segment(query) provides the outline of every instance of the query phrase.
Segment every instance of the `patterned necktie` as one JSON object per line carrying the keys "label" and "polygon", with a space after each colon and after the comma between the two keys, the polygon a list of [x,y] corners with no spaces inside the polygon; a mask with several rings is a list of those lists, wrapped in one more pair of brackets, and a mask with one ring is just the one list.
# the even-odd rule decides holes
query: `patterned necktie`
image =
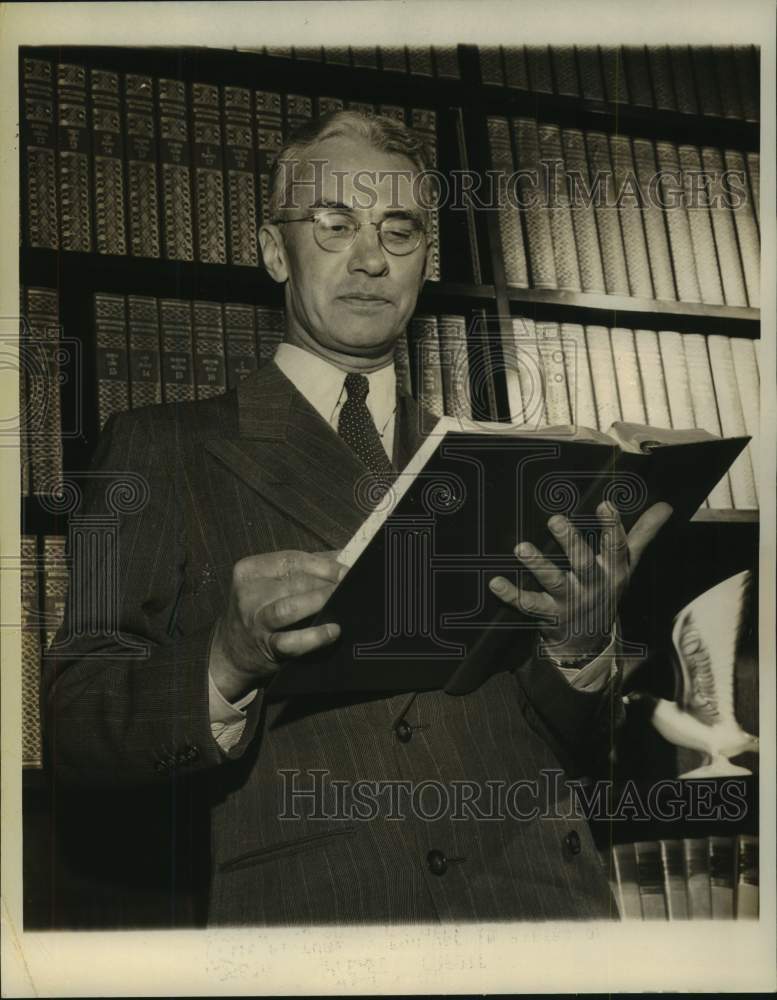
{"label": "patterned necktie", "polygon": [[366,404],[366,398],[369,392],[369,380],[364,374],[350,373],[345,376],[345,386],[347,398],[341,409],[338,424],[338,433],[368,468],[374,473],[382,476],[392,472],[393,468],[384,448],[374,422]]}

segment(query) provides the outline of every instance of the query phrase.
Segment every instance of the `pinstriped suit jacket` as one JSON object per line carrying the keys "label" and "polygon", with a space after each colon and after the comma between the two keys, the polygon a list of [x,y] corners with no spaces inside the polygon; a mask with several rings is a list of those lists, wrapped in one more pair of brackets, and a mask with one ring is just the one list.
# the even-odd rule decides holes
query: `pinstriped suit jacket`
{"label": "pinstriped suit jacket", "polygon": [[[210,785],[212,860],[209,918],[212,923],[245,924],[523,919],[611,918],[615,907],[584,819],[571,819],[560,772],[564,763],[587,761],[611,732],[618,680],[596,695],[572,689],[551,664],[532,659],[511,670],[503,663],[473,692],[457,696],[438,691],[382,697],[351,704],[333,697],[305,697],[275,702],[261,693],[251,706],[242,739],[226,758],[210,734],[207,669],[211,627],[226,607],[233,564],[247,555],[284,549],[319,550],[343,547],[364,516],[353,500],[353,484],[365,471],[359,460],[272,363],[245,379],[237,389],[212,400],[147,408],[111,418],[94,461],[102,470],[137,472],[149,482],[149,500],[141,511],[120,516],[118,623],[122,634],[148,643],[145,659],[119,658],[116,638],[100,635],[102,621],[45,664],[43,687],[50,761],[60,777],[90,784],[172,783],[189,774]],[[415,401],[399,393],[393,464],[401,469],[422,440]],[[75,562],[71,592],[88,584],[86,565]],[[482,791],[475,807],[454,809],[455,802]],[[549,818],[531,817],[538,804],[556,805]],[[499,787],[512,796],[497,820]],[[99,513],[101,499],[94,493],[86,508]],[[436,866],[428,861],[433,850],[447,859]]]}

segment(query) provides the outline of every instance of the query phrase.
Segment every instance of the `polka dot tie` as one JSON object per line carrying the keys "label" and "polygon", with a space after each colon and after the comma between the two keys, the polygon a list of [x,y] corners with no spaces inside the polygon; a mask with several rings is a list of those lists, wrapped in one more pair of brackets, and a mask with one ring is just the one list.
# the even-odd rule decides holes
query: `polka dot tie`
{"label": "polka dot tie", "polygon": [[369,380],[364,374],[350,373],[345,376],[345,387],[347,398],[340,412],[338,424],[338,433],[357,455],[370,471],[382,476],[392,472],[393,468],[381,441],[377,429],[366,404],[366,399],[369,392]]}

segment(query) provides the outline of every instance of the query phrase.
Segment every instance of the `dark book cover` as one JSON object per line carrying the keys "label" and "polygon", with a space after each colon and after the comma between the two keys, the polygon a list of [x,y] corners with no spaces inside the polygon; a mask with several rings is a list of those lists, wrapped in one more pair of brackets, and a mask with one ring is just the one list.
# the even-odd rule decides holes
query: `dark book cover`
{"label": "dark book cover", "polygon": [[196,209],[197,259],[204,263],[227,263],[227,242],[225,208],[224,171],[219,87],[201,83],[193,83],[191,87],[193,177]]}
{"label": "dark book cover", "polygon": [[104,427],[108,419],[114,413],[130,409],[126,302],[123,295],[96,293],[94,297],[98,412],[100,430]]}
{"label": "dark book cover", "polygon": [[128,295],[128,325],[130,390],[131,408],[162,403],[161,364],[158,305],[156,298],[144,296]]}
{"label": "dark book cover", "polygon": [[94,167],[93,171],[95,218],[95,238],[97,251],[104,254],[127,255],[127,234],[125,204],[123,133],[121,117],[118,73],[93,69],[90,71],[92,140]]}
{"label": "dark book cover", "polygon": [[222,305],[217,302],[194,301],[192,304],[193,314],[194,346],[194,377],[196,399],[204,399],[219,395],[226,390],[225,356]]}
{"label": "dark book cover", "polygon": [[159,304],[160,312],[162,385],[164,402],[194,400],[195,394],[193,367],[192,328],[191,304],[189,301],[173,299],[161,299]]}
{"label": "dark book cover", "polygon": [[254,92],[255,114],[256,164],[260,214],[260,223],[270,222],[269,200],[270,190],[270,174],[274,160],[283,145],[281,98],[279,93],[258,90]]}
{"label": "dark book cover", "polygon": [[57,164],[56,160],[57,138],[55,115],[55,100],[52,63],[45,60],[24,58],[22,66],[21,129],[21,162],[22,190],[25,201],[23,209],[23,236],[28,246],[55,249],[59,247],[57,196]]}
{"label": "dark book cover", "polygon": [[225,303],[224,309],[226,376],[228,390],[234,388],[240,380],[258,367],[258,362],[255,327],[255,314],[253,305],[237,303]]}
{"label": "dark book cover", "polygon": [[90,147],[87,113],[86,72],[84,66],[60,63],[57,67],[58,99],[58,122],[60,221],[60,245],[63,250],[89,252],[93,249]]}
{"label": "dark book cover", "polygon": [[125,149],[127,172],[127,190],[129,217],[130,248],[133,256],[153,258],[160,258],[160,222],[157,165],[157,129],[154,111],[153,81],[150,76],[127,74],[124,81],[124,103]]}
{"label": "dark book cover", "polygon": [[257,267],[259,263],[257,235],[257,207],[255,177],[256,171],[256,161],[254,149],[251,92],[248,88],[223,86],[224,127],[224,153],[228,207],[229,255],[231,264]]}
{"label": "dark book cover", "polygon": [[159,123],[159,153],[161,177],[163,216],[163,232],[165,257],[170,260],[194,261],[195,257],[194,248],[194,228],[191,183],[191,147],[187,114],[186,85],[179,80],[159,79],[157,83],[158,89]]}

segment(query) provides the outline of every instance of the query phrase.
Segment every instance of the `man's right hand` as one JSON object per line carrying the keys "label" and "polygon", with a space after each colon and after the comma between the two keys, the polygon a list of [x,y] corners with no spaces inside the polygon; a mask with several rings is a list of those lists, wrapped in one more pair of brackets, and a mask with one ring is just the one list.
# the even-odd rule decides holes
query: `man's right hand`
{"label": "man's right hand", "polygon": [[347,569],[336,562],[337,552],[312,553],[288,550],[247,557],[234,565],[228,610],[217,622],[210,653],[210,675],[223,697],[232,703],[274,675],[281,660],[302,655],[333,642],[340,634],[340,626],[334,623],[282,632],[286,627],[315,614],[322,608]]}

